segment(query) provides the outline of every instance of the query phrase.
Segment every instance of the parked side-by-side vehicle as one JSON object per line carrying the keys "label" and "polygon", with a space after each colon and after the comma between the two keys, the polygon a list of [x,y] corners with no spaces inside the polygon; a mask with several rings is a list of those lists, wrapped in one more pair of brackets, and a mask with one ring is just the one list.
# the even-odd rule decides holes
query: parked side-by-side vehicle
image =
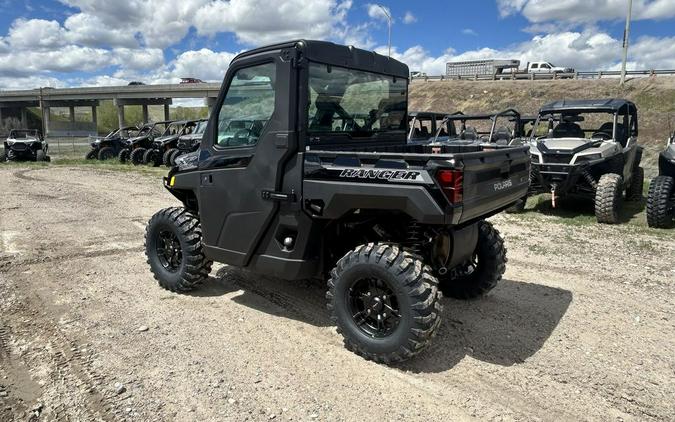
{"label": "parked side-by-side vehicle", "polygon": [[147,123],[140,128],[135,136],[126,140],[125,144],[125,148],[121,150],[118,156],[120,162],[125,163],[128,161],[135,165],[143,164],[143,159],[147,150],[152,148],[154,139],[162,135],[165,129],[172,121],[160,121],[162,122],[151,123]]}
{"label": "parked side-by-side vehicle", "polygon": [[11,161],[51,161],[48,152],[48,144],[39,130],[31,129],[12,129],[4,143],[4,151],[0,156],[0,162]]}
{"label": "parked side-by-side vehicle", "polygon": [[429,345],[440,324],[441,294],[464,299],[477,297],[495,288],[505,270],[506,251],[502,237],[486,219],[512,205],[528,191],[530,159],[527,146],[443,145],[440,151],[432,151],[428,145],[407,143],[407,111],[408,67],[393,59],[364,50],[318,41],[294,41],[260,48],[238,55],[230,65],[198,151],[177,158],[165,181],[165,186],[184,206],[162,209],[151,218],[146,228],[146,252],[151,271],[162,287],[174,291],[188,291],[207,279],[213,261],[287,279],[327,278],[327,306],[349,350],[379,362],[402,361],[418,354]]}
{"label": "parked side-by-side vehicle", "polygon": [[562,100],[545,105],[540,111],[530,140],[532,160],[532,178],[531,193],[551,193],[554,207],[558,197],[571,194],[590,197],[594,200],[597,222],[614,224],[620,221],[619,213],[623,199],[630,201],[639,201],[642,197],[644,172],[641,166],[642,147],[638,145],[638,110],[632,102],[621,99],[604,99],[600,100]]}
{"label": "parked side-by-side vehicle", "polygon": [[132,138],[138,135],[139,131],[138,127],[134,126],[129,126],[114,130],[104,137],[98,137],[93,139],[90,144],[92,148],[85,156],[85,159],[97,159],[103,161],[118,157],[122,151],[126,148],[128,139]]}
{"label": "parked side-by-side vehicle", "polygon": [[651,181],[649,188],[647,200],[647,219],[649,227],[662,228],[671,228],[675,226],[675,132],[673,132],[664,151],[660,153],[658,162],[659,170],[659,175]]}

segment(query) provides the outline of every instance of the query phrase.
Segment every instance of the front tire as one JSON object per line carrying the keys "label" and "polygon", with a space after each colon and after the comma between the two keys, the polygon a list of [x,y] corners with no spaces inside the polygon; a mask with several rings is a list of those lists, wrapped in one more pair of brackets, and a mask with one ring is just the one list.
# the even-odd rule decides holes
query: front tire
{"label": "front tire", "polygon": [[663,175],[655,178],[650,183],[647,199],[647,220],[649,227],[658,228],[671,228],[675,226],[675,178]]}
{"label": "front tire", "polygon": [[626,191],[626,201],[637,202],[642,200],[644,180],[644,169],[641,167],[637,167],[632,175],[631,182]]}
{"label": "front tire", "polygon": [[500,234],[491,223],[484,221],[478,223],[478,239],[475,251],[470,262],[464,263],[458,267],[450,270],[446,276],[440,277],[440,288],[444,296],[463,300],[474,299],[484,295],[496,287],[505,272],[507,260],[504,241]]}
{"label": "front tire", "polygon": [[136,166],[139,165],[143,164],[143,159],[146,152],[146,148],[137,148],[133,150],[132,150],[130,154],[130,158],[129,158],[132,164]]}
{"label": "front tire", "polygon": [[95,149],[91,149],[85,156],[85,159],[88,160],[92,160],[97,159],[99,151]]}
{"label": "front tire", "polygon": [[619,224],[619,210],[621,206],[623,178],[620,175],[612,173],[608,173],[601,176],[596,190],[595,199],[595,213],[598,223],[611,224]]}
{"label": "front tire", "polygon": [[112,147],[104,147],[103,149],[102,147],[98,153],[98,160],[102,161],[106,161],[111,159],[115,157],[114,150]]}
{"label": "front tire", "polygon": [[400,362],[417,355],[429,345],[439,326],[442,307],[436,279],[432,274],[432,270],[417,257],[403,250],[398,245],[369,243],[359,246],[340,259],[331,273],[328,281],[327,306],[347,349],[367,359],[383,363]]}
{"label": "front tire", "polygon": [[191,290],[208,278],[213,263],[204,256],[200,222],[197,216],[184,208],[178,207],[164,209],[156,213],[150,220],[146,228],[145,243],[147,261],[150,266],[151,271],[161,287],[174,292],[185,292]]}
{"label": "front tire", "polygon": [[176,159],[180,156],[186,154],[182,151],[177,149],[171,156],[170,159],[170,167],[172,167],[176,166]]}

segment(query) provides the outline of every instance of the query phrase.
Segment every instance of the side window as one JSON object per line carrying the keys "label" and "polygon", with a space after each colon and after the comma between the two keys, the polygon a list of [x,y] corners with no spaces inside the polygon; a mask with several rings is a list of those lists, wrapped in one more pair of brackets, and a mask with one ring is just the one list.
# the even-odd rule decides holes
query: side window
{"label": "side window", "polygon": [[273,115],[275,107],[276,67],[275,63],[267,63],[238,70],[233,77],[218,115],[218,129],[216,146],[223,148],[248,147],[256,145],[267,123]]}
{"label": "side window", "polygon": [[531,69],[537,69],[539,68],[539,64],[535,63],[531,65]]}

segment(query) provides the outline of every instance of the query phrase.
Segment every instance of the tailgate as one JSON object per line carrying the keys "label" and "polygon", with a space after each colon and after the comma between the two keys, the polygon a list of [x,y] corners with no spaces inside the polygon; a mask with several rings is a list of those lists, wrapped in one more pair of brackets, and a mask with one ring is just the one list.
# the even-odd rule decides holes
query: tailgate
{"label": "tailgate", "polygon": [[530,147],[510,148],[463,155],[462,160],[464,168],[463,199],[463,209],[460,219],[460,223],[484,216],[505,208],[526,195],[529,187],[530,156],[528,151]]}

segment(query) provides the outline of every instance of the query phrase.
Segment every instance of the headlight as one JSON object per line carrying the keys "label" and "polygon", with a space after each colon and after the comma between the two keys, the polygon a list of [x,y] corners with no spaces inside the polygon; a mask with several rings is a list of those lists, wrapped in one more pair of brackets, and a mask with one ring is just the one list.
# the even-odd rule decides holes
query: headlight
{"label": "headlight", "polygon": [[540,160],[538,155],[536,155],[532,154],[531,157],[531,161],[534,163],[540,163]]}
{"label": "headlight", "polygon": [[12,146],[15,142],[16,141],[12,141],[8,140],[9,141],[6,141],[8,146]]}
{"label": "headlight", "polygon": [[593,154],[589,154],[585,155],[577,156],[575,163],[586,162],[601,159],[603,154],[599,153],[595,153]]}

